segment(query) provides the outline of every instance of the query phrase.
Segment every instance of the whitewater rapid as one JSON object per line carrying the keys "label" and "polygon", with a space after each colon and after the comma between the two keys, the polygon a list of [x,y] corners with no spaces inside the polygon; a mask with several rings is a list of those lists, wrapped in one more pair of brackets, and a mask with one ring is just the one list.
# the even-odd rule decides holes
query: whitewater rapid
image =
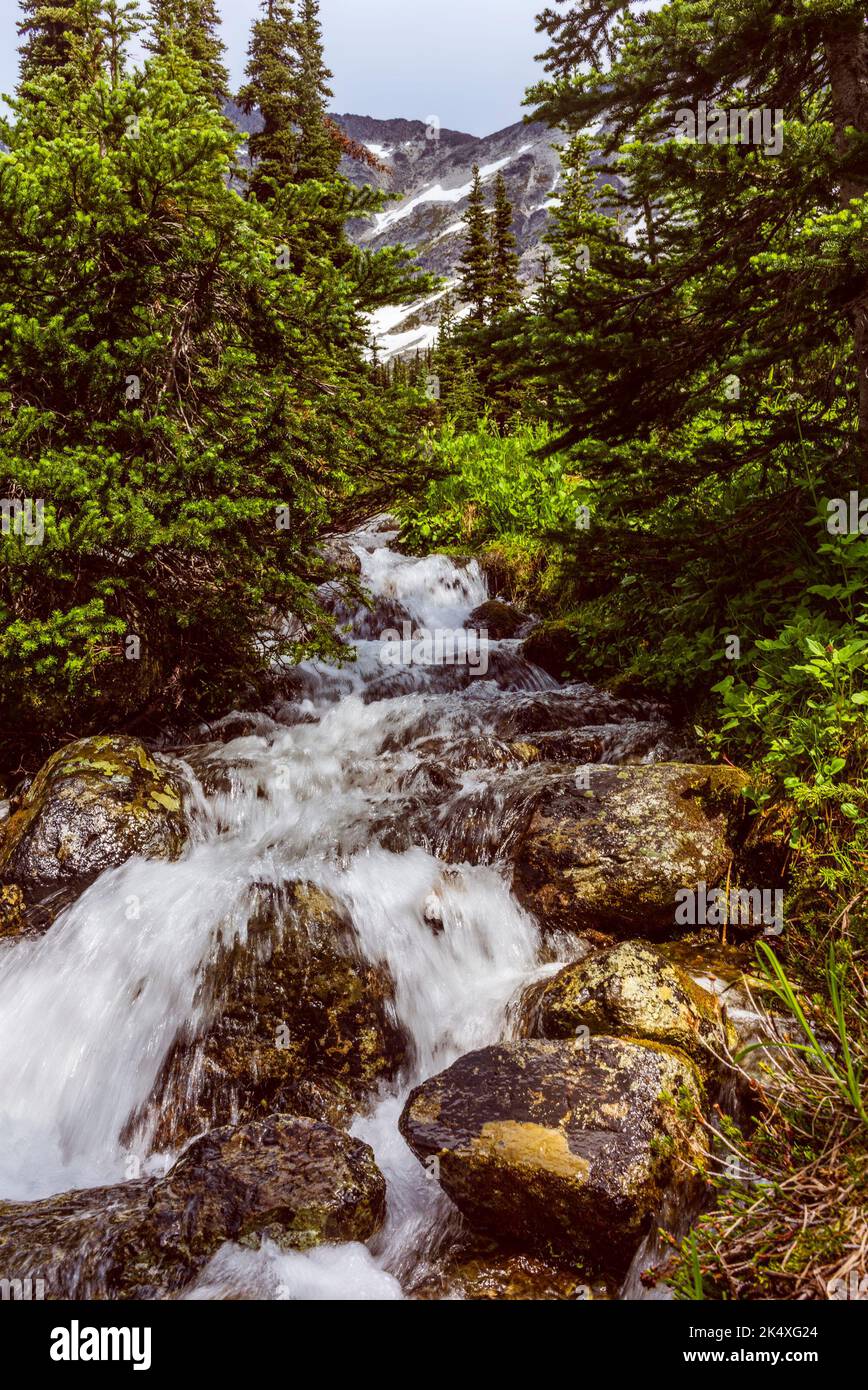
{"label": "whitewater rapid", "polygon": [[[460,564],[438,555],[416,560],[397,553],[394,533],[379,519],[350,538],[375,605],[350,615],[355,662],[334,668],[314,661],[286,675],[295,684],[290,701],[247,722],[254,731],[201,750],[185,765],[194,815],[191,843],[177,862],[132,860],[99,876],[40,939],[4,943],[0,951],[0,1196],[22,1200],[163,1171],[175,1155],[151,1153],[147,1128],[132,1147],[122,1139],[129,1118],[144,1109],[175,1038],[198,1021],[202,973],[222,944],[246,935],[252,886],[300,879],[324,886],[348,909],[364,957],[385,966],[394,984],[394,1009],[411,1043],[409,1069],[353,1123],[353,1132],[371,1144],[388,1185],[388,1221],[369,1249],[352,1245],[288,1255],[268,1243],[257,1253],[226,1245],[205,1270],[187,1297],[400,1298],[410,1275],[419,1277],[458,1215],[400,1137],[396,1125],[408,1090],[464,1053],[510,1035],[509,1003],[529,980],[555,968],[549,956],[543,964],[538,926],[513,898],[504,862],[446,862],[429,847],[386,848],[380,828],[400,811],[402,788],[431,774],[452,739],[483,735],[500,706],[529,692],[555,691],[558,683],[519,656],[517,641],[484,643],[486,674],[463,667],[384,667],[382,632],[404,617],[417,627],[461,631],[470,613],[489,596],[477,562]],[[482,833],[496,845],[503,806],[472,771],[461,778],[461,794],[487,805]]]}

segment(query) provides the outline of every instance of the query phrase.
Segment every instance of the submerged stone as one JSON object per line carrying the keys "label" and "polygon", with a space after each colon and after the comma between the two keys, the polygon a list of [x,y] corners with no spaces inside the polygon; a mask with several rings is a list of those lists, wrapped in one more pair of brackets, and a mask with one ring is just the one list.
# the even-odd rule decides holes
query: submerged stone
{"label": "submerged stone", "polygon": [[156,1127],[153,1142],[156,1148],[172,1147],[206,1128],[259,1114],[265,1108],[342,1122],[382,1081],[393,1077],[405,1057],[405,1038],[396,1021],[391,1001],[391,983],[385,971],[362,958],[349,916],[327,892],[308,882],[293,882],[280,889],[256,888],[245,935],[223,948],[208,968],[203,983],[206,1020],[200,1032],[183,1034],[170,1052],[147,1110],[132,1120],[129,1129]]}

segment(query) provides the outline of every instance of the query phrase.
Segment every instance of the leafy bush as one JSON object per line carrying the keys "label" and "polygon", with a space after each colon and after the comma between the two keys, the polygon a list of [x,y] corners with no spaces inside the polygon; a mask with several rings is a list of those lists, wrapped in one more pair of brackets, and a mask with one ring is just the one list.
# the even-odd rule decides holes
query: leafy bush
{"label": "leafy bush", "polygon": [[423,548],[477,546],[509,536],[522,536],[534,542],[576,526],[577,510],[589,497],[589,488],[573,473],[565,454],[541,455],[551,439],[545,426],[520,425],[512,433],[502,432],[485,416],[475,432],[458,432],[450,421],[430,442],[430,460],[435,479],[420,496],[407,500],[400,506],[404,535],[409,545]]}

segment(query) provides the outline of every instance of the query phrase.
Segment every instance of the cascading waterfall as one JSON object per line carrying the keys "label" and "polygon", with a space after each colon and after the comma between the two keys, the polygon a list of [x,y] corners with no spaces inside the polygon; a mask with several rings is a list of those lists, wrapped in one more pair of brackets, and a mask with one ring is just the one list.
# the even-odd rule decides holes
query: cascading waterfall
{"label": "cascading waterfall", "polygon": [[[268,1243],[257,1253],[227,1245],[204,1271],[190,1297],[400,1298],[409,1276],[423,1267],[457,1214],[398,1134],[397,1121],[408,1089],[466,1052],[509,1035],[508,1004],[526,982],[556,967],[542,952],[538,924],[516,903],[496,851],[512,783],[497,770],[459,771],[439,799],[443,824],[459,799],[475,798],[476,834],[495,848],[472,865],[456,854],[449,864],[419,843],[397,844],[409,787],[429,790],[460,739],[498,735],[521,702],[572,699],[579,707],[589,687],[576,687],[572,697],[520,656],[518,641],[482,642],[485,672],[461,665],[390,668],[382,661],[382,631],[407,619],[414,627],[458,631],[488,592],[476,561],[463,566],[440,556],[410,559],[392,549],[393,534],[379,520],[351,537],[376,606],[353,617],[355,662],[337,670],[312,661],[290,674],[296,699],[248,722],[254,732],[189,753],[196,817],[194,840],[178,862],[133,860],[100,876],[39,940],[4,944],[0,958],[0,1197],[23,1199],[113,1182],[163,1167],[173,1155],[130,1154],[122,1138],[127,1120],[145,1106],[169,1049],[182,1028],[196,1022],[202,971],[222,943],[245,936],[250,886],[304,879],[325,887],[348,909],[363,955],[387,968],[394,983],[394,1008],[412,1044],[410,1071],[355,1121],[352,1131],[371,1144],[390,1188],[387,1224],[369,1251],[358,1244],[287,1255]],[[619,720],[601,732],[606,759],[652,758],[666,730]]]}

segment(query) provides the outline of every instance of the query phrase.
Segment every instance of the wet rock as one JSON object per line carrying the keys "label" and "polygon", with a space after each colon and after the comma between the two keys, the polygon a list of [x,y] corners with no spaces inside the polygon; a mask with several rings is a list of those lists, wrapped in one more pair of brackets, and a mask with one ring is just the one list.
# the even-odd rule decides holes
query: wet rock
{"label": "wet rock", "polygon": [[591,725],[581,728],[531,734],[536,760],[582,767],[589,763],[630,763],[663,759],[671,755],[675,748],[675,737],[672,730],[662,722],[629,720],[626,724]]}
{"label": "wet rock", "polygon": [[50,888],[65,882],[85,880],[136,855],[157,858],[174,858],[182,851],[185,835],[182,780],[173,763],[159,754],[149,752],[140,741],[126,736],[97,736],[72,743],[57,751],[39,771],[23,798],[21,806],[0,829],[0,877],[33,888]]}
{"label": "wet rock", "polygon": [[154,1148],[172,1147],[204,1129],[274,1109],[341,1122],[382,1081],[394,1076],[404,1059],[406,1042],[391,1005],[391,984],[385,972],[360,956],[350,921],[334,899],[310,883],[295,882],[278,891],[264,886],[255,890],[247,932],[221,951],[202,984],[207,1022],[202,1031],[181,1036],[168,1057],[146,1112],[131,1119],[127,1137],[155,1128]]}
{"label": "wet rock", "polygon": [[319,543],[319,550],[329,564],[341,572],[358,576],[361,572],[361,560],[352,547],[350,540],[344,536],[337,535],[322,539]]}
{"label": "wet rock", "polygon": [[308,1249],[323,1242],[366,1241],[377,1231],[385,1212],[385,1183],[368,1145],[316,1120],[276,1115],[244,1125],[214,1131],[193,1143],[163,1179],[145,1179],[114,1187],[77,1191],[29,1203],[0,1203],[0,1269],[15,1271],[15,1278],[44,1278],[46,1299],[94,1298],[147,1299],[166,1296],[183,1288],[226,1240],[256,1248],[265,1237],[286,1249]]}
{"label": "wet rock", "polygon": [[642,940],[629,940],[597,953],[560,971],[556,976],[531,989],[526,997],[526,1027],[530,1036],[546,1038],[575,1038],[582,1027],[598,1033],[662,1043],[682,1050],[705,1071],[715,1071],[724,1052],[735,1045],[735,1035],[715,995],[697,985],[686,971],[672,964],[658,949]]}
{"label": "wet rock", "polygon": [[490,640],[511,639],[528,622],[527,618],[510,605],[498,600],[489,600],[474,609],[464,623],[465,628],[486,632]]}
{"label": "wet rock", "polygon": [[698,1162],[704,1154],[698,1112],[703,1093],[698,1071],[682,1053],[644,1043],[595,1035],[585,1047],[573,1042],[536,1040],[497,1045],[468,1054],[412,1091],[400,1121],[400,1130],[416,1156],[439,1176],[439,1182],[473,1227],[516,1241],[544,1257],[566,1257],[617,1275],[624,1271],[681,1166]]}
{"label": "wet rock", "polygon": [[535,798],[530,818],[515,850],[514,890],[521,903],[548,929],[598,928],[636,934],[674,927],[677,890],[720,882],[732,860],[744,817],[742,793],[747,776],[733,767],[664,763],[632,766],[589,765],[587,790],[576,785],[575,777],[551,778]]}
{"label": "wet rock", "polygon": [[[226,744],[245,737],[268,737],[282,731],[282,726],[265,713],[259,712],[235,710],[212,722],[199,724],[195,732],[196,743],[193,748],[208,748],[212,743]],[[184,754],[185,760],[190,761],[186,748]]]}
{"label": "wet rock", "polygon": [[650,721],[663,729],[665,725],[663,706],[654,703],[622,699],[584,683],[564,687],[515,693],[506,700],[499,698],[480,702],[492,731],[503,737],[535,737],[548,733],[561,738],[569,731],[594,728],[596,732],[620,728],[622,736],[628,734],[631,726],[641,724],[644,729]]}
{"label": "wet rock", "polygon": [[598,1280],[592,1283],[585,1280],[580,1271],[524,1253],[506,1254],[501,1253],[472,1258],[449,1264],[411,1288],[410,1294],[415,1299],[453,1301],[552,1301],[606,1299],[612,1296],[604,1283]]}

